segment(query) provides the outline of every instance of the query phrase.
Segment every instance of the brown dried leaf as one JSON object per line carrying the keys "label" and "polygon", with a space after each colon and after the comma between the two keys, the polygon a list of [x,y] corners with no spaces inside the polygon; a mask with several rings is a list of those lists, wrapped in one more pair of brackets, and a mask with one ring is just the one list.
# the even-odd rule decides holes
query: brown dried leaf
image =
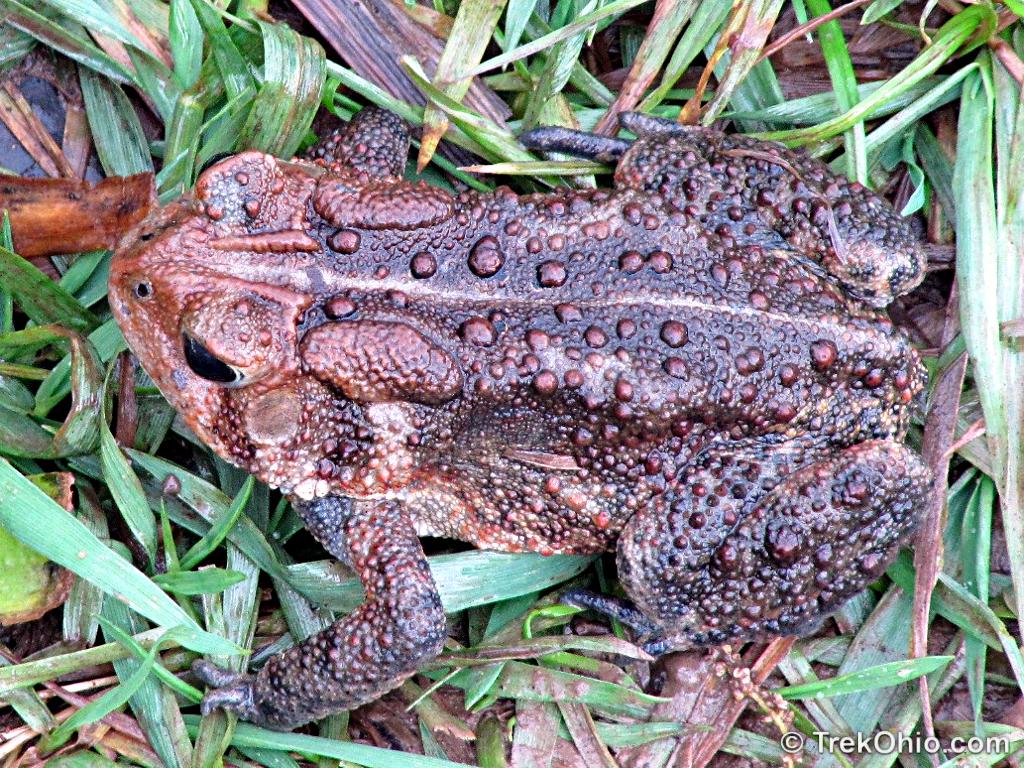
{"label": "brown dried leaf", "polygon": [[0,87],[0,119],[8,128],[44,172],[51,176],[72,177],[74,172],[60,148],[35,114],[17,86],[12,82],[5,82]]}

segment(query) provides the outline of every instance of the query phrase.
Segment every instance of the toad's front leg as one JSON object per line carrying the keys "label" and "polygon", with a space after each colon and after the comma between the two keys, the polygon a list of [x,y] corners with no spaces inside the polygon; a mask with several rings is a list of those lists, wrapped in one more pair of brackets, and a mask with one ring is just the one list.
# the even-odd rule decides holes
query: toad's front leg
{"label": "toad's front leg", "polygon": [[392,501],[350,502],[327,498],[300,506],[299,511],[310,530],[332,554],[349,563],[360,577],[366,594],[365,602],[354,612],[289,650],[275,656],[254,676],[230,675],[206,662],[197,662],[196,670],[209,684],[222,686],[208,692],[202,703],[204,714],[221,707],[257,724],[275,728],[289,728],[361,705],[392,689],[439,653],[447,633],[441,602],[413,524],[404,508]]}

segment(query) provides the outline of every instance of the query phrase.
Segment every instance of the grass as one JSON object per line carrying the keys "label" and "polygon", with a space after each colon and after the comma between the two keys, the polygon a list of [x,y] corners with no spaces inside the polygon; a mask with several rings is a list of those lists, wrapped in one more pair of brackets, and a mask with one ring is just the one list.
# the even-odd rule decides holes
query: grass
{"label": "grass", "polygon": [[[819,635],[688,657],[658,697],[642,689],[643,655],[625,639],[562,634],[574,613],[556,602],[563,584],[612,581],[603,559],[457,552],[430,557],[446,610],[458,619],[464,638],[391,698],[410,708],[405,745],[423,756],[370,745],[357,715],[328,718],[307,734],[280,734],[194,711],[201,692],[176,676],[201,652],[240,670],[252,648],[257,661],[359,604],[360,587],[326,561],[294,562],[287,543],[301,527],[286,503],[197,445],[142,373],[128,379],[124,343],[105,306],[106,251],[30,263],[14,254],[9,229],[0,227],[0,526],[79,577],[63,606],[62,642],[31,659],[0,652],[1,765],[106,766],[324,765],[435,766],[547,766],[555,754],[590,765],[710,763],[723,753],[769,764],[792,764],[779,739],[790,729],[806,737],[806,764],[891,767],[899,755],[820,752],[814,734],[938,733],[941,737],[1004,735],[1006,749],[973,755],[971,765],[998,765],[1024,746],[1024,670],[1018,617],[1024,613],[1024,278],[1024,214],[1018,194],[1024,187],[1024,28],[1021,3],[862,1],[833,8],[827,0],[665,1],[438,0],[416,8],[417,17],[447,38],[438,62],[414,48],[395,50],[395,78],[405,71],[430,105],[401,101],[310,39],[267,16],[261,2],[46,0],[0,0],[0,117],[43,168],[72,168],[71,158],[91,145],[107,175],[154,171],[162,202],[178,197],[212,158],[250,146],[288,157],[309,144],[318,108],[346,118],[366,103],[387,107],[425,130],[417,151],[420,173],[432,183],[488,189],[501,182],[524,192],[564,184],[607,184],[607,170],[592,163],[537,158],[515,141],[521,129],[542,122],[590,129],[610,125],[609,106],[715,123],[805,148],[919,215],[931,243],[955,252],[954,274],[937,264],[926,288],[904,303],[931,372],[927,410],[910,438],[946,483],[943,503],[925,511],[920,539],[872,589],[850,601]],[[59,145],[45,140],[12,75],[27,56],[50,56],[82,104]],[[472,75],[507,104],[513,117],[502,122],[468,86]],[[864,63],[872,35],[887,35],[902,55]],[[442,138],[477,158],[463,170],[437,150]],[[813,88],[802,85],[787,51],[812,59]],[[947,748],[905,760],[951,766],[957,756]],[[119,392],[134,386],[138,410],[130,415]],[[26,580],[40,577],[38,559],[24,556]],[[71,477],[77,492],[73,516],[63,488]],[[3,589],[17,591],[20,576],[7,572]],[[764,55],[785,34],[787,46]]]}

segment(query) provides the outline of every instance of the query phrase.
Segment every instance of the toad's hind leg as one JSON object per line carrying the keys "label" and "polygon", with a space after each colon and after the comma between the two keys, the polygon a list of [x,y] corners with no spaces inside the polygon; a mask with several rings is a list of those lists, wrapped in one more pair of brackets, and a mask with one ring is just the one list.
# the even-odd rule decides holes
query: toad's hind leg
{"label": "toad's hind leg", "polygon": [[930,473],[919,457],[906,447],[891,441],[869,441],[838,451],[788,474],[766,493],[760,489],[772,485],[773,463],[769,453],[765,460],[713,458],[689,476],[659,505],[651,505],[632,518],[620,536],[617,558],[620,577],[628,594],[658,628],[646,638],[652,651],[810,631],[833,610],[880,575],[915,530],[918,514],[929,491]]}
{"label": "toad's hind leg", "polygon": [[658,194],[672,208],[702,222],[706,230],[765,247],[785,247],[835,277],[849,294],[875,306],[882,306],[916,286],[924,276],[925,257],[908,222],[874,192],[833,173],[824,163],[806,154],[772,143],[635,113],[622,114],[621,124],[639,137],[617,163],[615,174],[616,186]]}
{"label": "toad's hind leg", "polygon": [[406,510],[394,502],[335,503],[333,499],[323,499],[298,508],[309,529],[333,555],[349,562],[359,575],[366,594],[365,602],[354,612],[293,648],[272,657],[256,675],[231,675],[203,661],[195,669],[209,684],[219,687],[205,695],[203,713],[221,707],[257,724],[278,728],[288,728],[363,704],[400,684],[422,664],[438,654],[446,636],[446,624],[441,602],[414,527]]}

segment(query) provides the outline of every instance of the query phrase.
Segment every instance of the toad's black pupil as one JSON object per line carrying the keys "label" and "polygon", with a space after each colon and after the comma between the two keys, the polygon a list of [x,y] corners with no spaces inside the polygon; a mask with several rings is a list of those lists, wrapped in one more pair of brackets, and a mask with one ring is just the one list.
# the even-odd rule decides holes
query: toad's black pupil
{"label": "toad's black pupil", "polygon": [[199,342],[187,334],[183,334],[184,352],[187,363],[194,373],[204,379],[219,383],[235,383],[240,379],[240,375],[231,367],[217,358]]}

